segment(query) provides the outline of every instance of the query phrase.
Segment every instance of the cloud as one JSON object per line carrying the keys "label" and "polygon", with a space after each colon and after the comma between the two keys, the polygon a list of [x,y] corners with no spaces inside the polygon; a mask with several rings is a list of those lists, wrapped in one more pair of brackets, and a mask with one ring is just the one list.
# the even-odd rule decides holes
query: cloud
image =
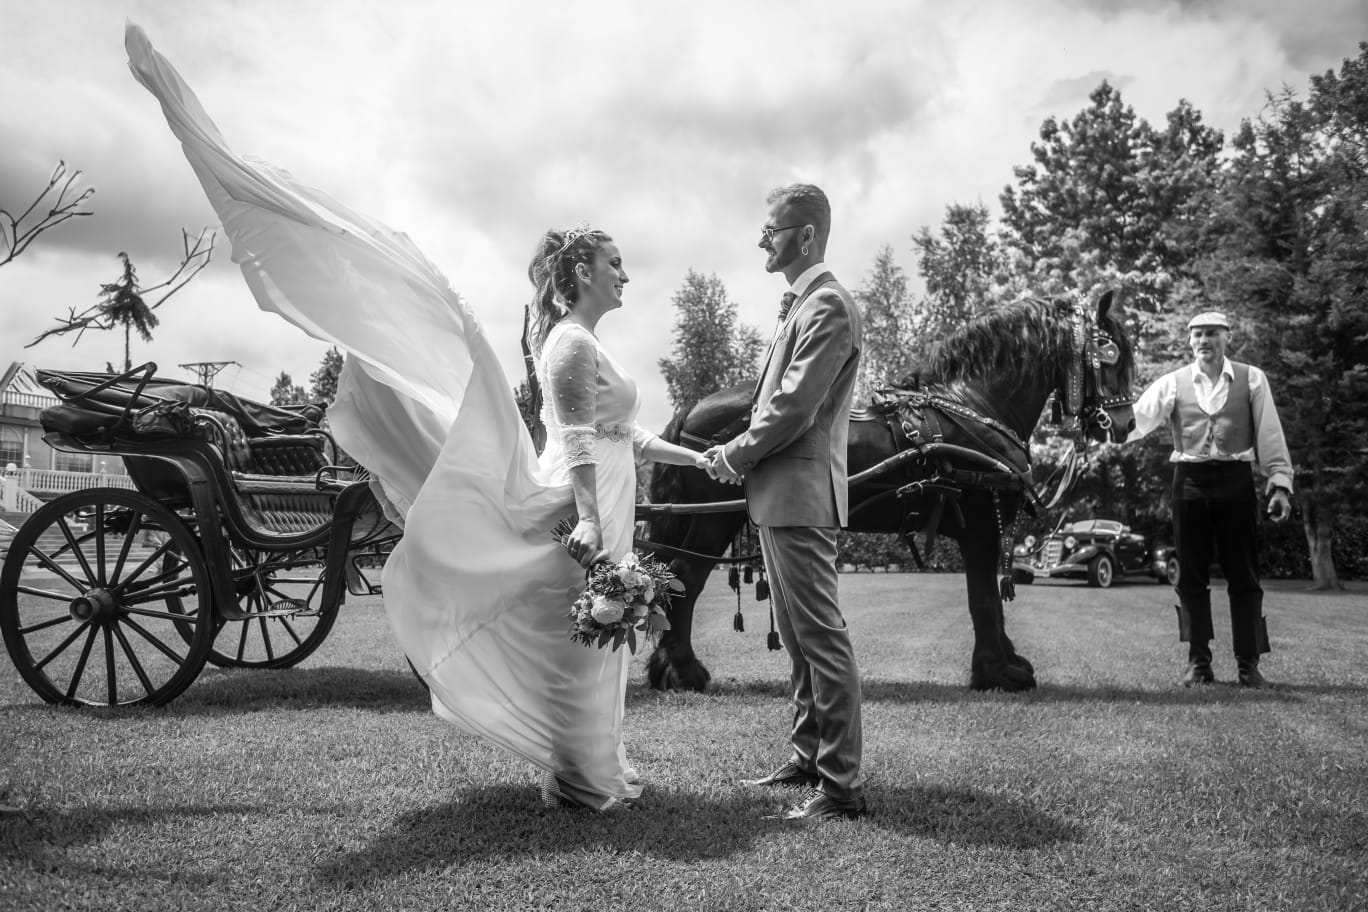
{"label": "cloud", "polygon": [[[11,341],[10,359],[34,356],[17,347],[68,305],[85,305],[117,269],[113,254],[126,249],[149,279],[174,267],[181,231],[216,221],[155,104],[128,73],[121,40],[125,15],[138,23],[185,76],[235,150],[271,161],[346,203],[407,232],[476,308],[511,377],[520,374],[517,335],[527,297],[526,260],[540,231],[588,220],[618,238],[632,279],[623,310],[603,322],[602,333],[643,387],[643,423],[659,427],[670,414],[656,362],[670,351],[671,296],[689,269],[721,277],[745,321],[768,328],[782,281],[764,273],[756,243],[767,189],[798,178],[823,185],[836,210],[829,259],[849,286],[857,286],[883,244],[911,271],[910,236],[922,226],[937,227],[947,204],[995,201],[1047,116],[1073,117],[1104,78],[1145,118],[1156,123],[1184,97],[1226,131],[1258,111],[1265,92],[1351,57],[1368,29],[1368,11],[1358,2],[1083,2],[939,4],[916,2],[741,4],[710,0],[668,5],[621,2],[480,4],[301,0],[188,6],[138,0],[115,7],[99,0],[67,0],[59,4],[8,4],[0,69],[7,100],[0,113],[0,207],[36,194],[59,158],[84,171],[97,215],[45,235],[22,260],[0,269],[0,336]],[[221,377],[261,397],[281,369],[305,384],[323,347],[256,309],[224,247],[212,267],[169,304],[152,349],[160,361],[240,360]],[[58,346],[42,357],[122,358],[121,340],[87,338],[75,351]]]}

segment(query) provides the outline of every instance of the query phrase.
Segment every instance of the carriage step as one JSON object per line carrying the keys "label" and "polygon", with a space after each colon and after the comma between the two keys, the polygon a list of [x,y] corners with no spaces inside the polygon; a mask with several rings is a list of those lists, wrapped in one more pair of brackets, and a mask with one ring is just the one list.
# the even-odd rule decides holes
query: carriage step
{"label": "carriage step", "polygon": [[229,621],[240,621],[264,618],[296,617],[303,616],[317,616],[320,612],[310,609],[306,601],[294,599],[283,599],[276,602],[271,603],[270,607],[263,610],[244,612],[235,607],[223,610],[222,615],[223,619]]}

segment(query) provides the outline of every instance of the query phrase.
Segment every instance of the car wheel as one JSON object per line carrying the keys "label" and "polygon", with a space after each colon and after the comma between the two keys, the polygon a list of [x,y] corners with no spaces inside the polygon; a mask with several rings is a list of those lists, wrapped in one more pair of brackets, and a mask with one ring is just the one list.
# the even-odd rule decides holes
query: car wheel
{"label": "car wheel", "polygon": [[1022,585],[1029,585],[1033,583],[1035,578],[1032,572],[1020,569],[1013,569],[1011,576],[1012,580],[1015,584]]}
{"label": "car wheel", "polygon": [[1177,557],[1169,557],[1165,564],[1165,578],[1169,584],[1176,587],[1179,581],[1179,563]]}
{"label": "car wheel", "polygon": [[1114,578],[1114,566],[1111,558],[1104,553],[1095,557],[1087,566],[1087,577],[1088,585],[1100,588],[1107,588],[1111,586]]}

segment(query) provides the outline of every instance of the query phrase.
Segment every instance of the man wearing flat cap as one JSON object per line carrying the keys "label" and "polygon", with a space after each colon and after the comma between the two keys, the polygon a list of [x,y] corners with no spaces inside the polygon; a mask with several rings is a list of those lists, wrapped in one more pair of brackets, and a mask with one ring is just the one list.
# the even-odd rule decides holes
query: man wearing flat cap
{"label": "man wearing flat cap", "polygon": [[1195,361],[1157,379],[1134,405],[1136,427],[1127,440],[1138,439],[1167,423],[1173,437],[1173,529],[1179,564],[1178,604],[1180,639],[1189,643],[1188,667],[1180,682],[1184,687],[1213,682],[1211,642],[1213,634],[1208,570],[1215,560],[1226,578],[1239,685],[1258,688],[1267,684],[1258,669],[1260,655],[1269,650],[1263,618],[1257,554],[1258,501],[1253,471],[1256,466],[1264,477],[1270,518],[1281,523],[1289,517],[1293,469],[1266,374],[1257,367],[1229,360],[1225,353],[1231,337],[1231,325],[1223,313],[1211,311],[1196,315],[1188,322],[1188,339]]}

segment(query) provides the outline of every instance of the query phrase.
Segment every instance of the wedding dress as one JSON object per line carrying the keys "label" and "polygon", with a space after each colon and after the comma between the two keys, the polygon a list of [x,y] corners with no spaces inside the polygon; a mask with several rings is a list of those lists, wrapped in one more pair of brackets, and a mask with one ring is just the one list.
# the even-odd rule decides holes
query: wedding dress
{"label": "wedding dress", "polygon": [[473,311],[407,237],[340,204],[266,163],[238,156],[230,149],[188,86],[136,25],[128,25],[126,43],[134,76],[155,96],[220,220],[257,305],[349,353],[328,418],[339,445],[373,473],[385,508],[404,528],[404,536],[383,569],[385,609],[401,647],[430,688],[434,713],[556,775],[563,794],[594,808],[641,794],[627,763],[622,741],[623,698],[631,654],[579,645],[570,639],[569,605],[584,585],[585,573],[550,535],[553,527],[576,510],[568,475],[571,464],[594,461],[604,545],[615,559],[630,550],[635,492],[634,450],[648,435],[635,426],[639,400],[635,383],[587,329],[563,322],[551,329],[538,364],[546,400],[547,446],[539,461],[501,368]]}

